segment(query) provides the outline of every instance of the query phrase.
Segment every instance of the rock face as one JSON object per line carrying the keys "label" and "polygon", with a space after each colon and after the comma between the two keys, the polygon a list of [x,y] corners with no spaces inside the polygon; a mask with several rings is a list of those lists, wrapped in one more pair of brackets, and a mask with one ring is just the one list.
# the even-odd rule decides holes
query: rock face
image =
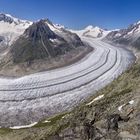
{"label": "rock face", "polygon": [[110,32],[105,38],[105,40],[108,40],[115,43],[126,45],[132,46],[137,48],[140,49],[140,22],[137,22],[137,23],[130,25],[128,28],[114,31]]}
{"label": "rock face", "polygon": [[0,36],[0,42],[4,41],[4,37],[2,36]]}
{"label": "rock face", "polygon": [[71,50],[83,45],[82,41],[80,39],[77,35],[63,29],[59,29],[53,25],[50,21],[46,20],[40,20],[39,22],[33,23],[30,27],[26,29],[23,35],[19,37],[19,39],[12,45],[9,53],[12,55],[12,59],[14,63],[30,62],[31,61],[38,59],[48,58],[55,57],[58,55],[62,55]]}

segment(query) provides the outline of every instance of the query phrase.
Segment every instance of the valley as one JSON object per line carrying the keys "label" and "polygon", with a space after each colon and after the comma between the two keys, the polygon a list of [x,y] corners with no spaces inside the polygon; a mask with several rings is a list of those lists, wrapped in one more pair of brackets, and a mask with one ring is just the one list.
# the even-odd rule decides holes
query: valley
{"label": "valley", "polygon": [[[121,112],[126,105],[126,111],[123,115],[128,116],[134,111],[127,111],[133,108],[129,107],[134,104],[137,93],[130,97],[129,93],[134,92],[134,89],[137,79],[139,63],[138,64],[139,54],[138,48],[139,44],[139,21],[127,29],[109,31],[99,28],[100,27],[89,26],[82,30],[77,31],[65,28],[65,27],[57,24],[53,24],[49,19],[43,19],[33,22],[18,19],[6,14],[0,14],[0,29],[5,29],[0,31],[0,50],[1,48],[0,59],[0,140],[7,139],[11,137],[15,140],[44,140],[48,139],[53,140],[63,139],[68,140],[72,138],[77,140],[86,139],[87,135],[84,131],[86,125],[92,124],[92,129],[96,121],[97,127],[102,133],[97,132],[97,137],[105,134],[106,138],[112,139],[113,132],[108,136],[107,128],[105,127],[105,121],[108,116],[117,113],[116,118],[123,118]],[[131,135],[131,132],[122,130],[126,128],[120,126],[121,133],[115,133],[119,138],[125,135],[126,137],[126,131]],[[137,112],[134,113],[138,116]],[[137,44],[136,46],[132,44]]]}
{"label": "valley", "polygon": [[[78,105],[81,102],[92,95],[93,93],[102,88],[112,81],[116,78],[132,64],[135,60],[135,58],[131,52],[121,48],[117,48],[99,40],[85,37],[81,39],[94,48],[94,51],[80,61],[72,65],[54,70],[29,75],[19,78],[12,79],[0,78],[0,107],[1,109],[0,114],[1,120],[0,125],[8,127],[12,125],[13,126],[23,125],[28,124],[31,122],[35,122],[40,120],[47,116],[48,117],[61,112],[67,111]],[[10,118],[7,120],[6,118]]]}

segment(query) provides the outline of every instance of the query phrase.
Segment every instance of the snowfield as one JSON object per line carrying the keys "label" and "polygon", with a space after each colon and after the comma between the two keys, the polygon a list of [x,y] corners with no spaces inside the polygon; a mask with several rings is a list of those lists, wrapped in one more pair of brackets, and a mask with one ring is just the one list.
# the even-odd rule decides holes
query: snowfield
{"label": "snowfield", "polygon": [[103,98],[104,97],[104,93],[103,95],[100,95],[87,104],[86,105],[88,106],[95,102],[96,101],[97,101]]}
{"label": "snowfield", "polygon": [[[11,23],[3,21],[4,20],[0,20],[0,37],[1,35],[4,39],[1,43],[0,41],[0,46],[3,46],[5,43],[6,47],[8,44],[8,46],[12,44],[18,37],[24,33],[25,29],[27,29],[31,24],[32,26],[33,22],[25,20],[21,20],[13,17],[11,15],[5,14],[5,17],[5,18],[13,20]],[[0,17],[3,17],[4,15],[4,14],[0,13]]]}
{"label": "snowfield", "polygon": [[69,66],[49,71],[34,74],[15,79],[0,78],[0,126],[5,127],[11,127],[16,126],[16,128],[20,128],[20,126],[27,126],[33,122],[37,122],[41,119],[46,118],[46,117],[63,111],[69,110],[88,97],[96,93],[96,91],[100,89],[109,83],[120,74],[129,67],[129,66],[135,59],[134,55],[130,52],[126,50],[121,48],[117,48],[101,41],[99,39],[95,39],[87,37],[83,37],[82,40],[86,42],[91,46],[94,47],[94,51],[89,54],[84,58],[78,62]]}

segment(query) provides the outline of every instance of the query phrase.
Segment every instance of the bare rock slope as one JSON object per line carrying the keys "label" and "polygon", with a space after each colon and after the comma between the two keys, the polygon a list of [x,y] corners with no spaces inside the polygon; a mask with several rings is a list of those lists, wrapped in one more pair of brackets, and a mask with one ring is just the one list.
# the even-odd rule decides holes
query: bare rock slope
{"label": "bare rock slope", "polygon": [[124,29],[117,30],[113,31],[108,34],[107,35],[104,39],[104,40],[111,41],[111,42],[120,44],[128,46],[138,48],[136,49],[140,49],[139,45],[140,47],[140,22],[136,22],[138,23],[131,24],[128,28]]}

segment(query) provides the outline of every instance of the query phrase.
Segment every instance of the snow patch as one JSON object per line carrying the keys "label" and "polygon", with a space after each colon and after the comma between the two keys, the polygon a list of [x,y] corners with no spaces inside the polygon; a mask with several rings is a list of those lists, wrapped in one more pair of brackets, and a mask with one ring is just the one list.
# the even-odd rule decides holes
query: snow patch
{"label": "snow patch", "polygon": [[65,115],[61,118],[63,119],[69,116],[69,114]]}
{"label": "snow patch", "polygon": [[122,112],[122,108],[127,104],[124,104],[120,106],[119,105],[118,109],[121,113]]}
{"label": "snow patch", "polygon": [[52,38],[48,39],[52,42],[56,42],[58,40],[56,39],[50,39]]}
{"label": "snow patch", "polygon": [[122,34],[118,33],[114,36],[116,37],[120,37],[121,35]]}
{"label": "snow patch", "polygon": [[103,95],[101,95],[97,97],[87,104],[85,105],[90,105],[94,102],[99,100],[105,96]]}
{"label": "snow patch", "polygon": [[54,32],[60,32],[61,28],[62,27],[58,27],[57,25],[52,24],[52,25],[47,22],[45,23],[49,26],[50,30],[52,30]]}
{"label": "snow patch", "polygon": [[29,128],[34,126],[39,122],[35,122],[33,123],[28,125],[18,126],[8,127],[11,129],[18,129]]}
{"label": "snow patch", "polygon": [[55,27],[59,29],[65,29],[65,26],[58,24],[54,24],[54,28]]}
{"label": "snow patch", "polygon": [[62,119],[63,119],[67,116],[63,116]]}
{"label": "snow patch", "polygon": [[[120,106],[119,105],[118,109],[121,113],[123,108],[123,107],[127,105],[127,104],[124,104]],[[135,104],[134,103],[134,100],[132,100],[127,103],[131,105]]]}
{"label": "snow patch", "polygon": [[50,123],[52,121],[46,120],[42,123]]}
{"label": "snow patch", "polygon": [[134,104],[134,100],[132,100],[128,102],[130,103],[128,104],[133,105]]}

